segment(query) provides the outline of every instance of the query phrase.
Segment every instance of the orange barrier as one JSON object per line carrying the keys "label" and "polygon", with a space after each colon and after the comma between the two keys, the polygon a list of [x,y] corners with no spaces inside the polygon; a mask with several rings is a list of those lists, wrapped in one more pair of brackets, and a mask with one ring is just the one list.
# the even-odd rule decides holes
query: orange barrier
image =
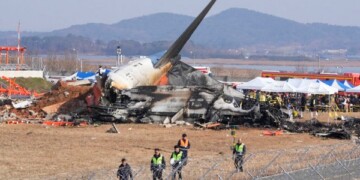
{"label": "orange barrier", "polygon": [[22,124],[25,122],[18,120],[9,120],[5,122],[7,123],[5,124]]}
{"label": "orange barrier", "polygon": [[266,136],[276,136],[284,134],[283,133],[283,131],[281,130],[275,131],[265,130],[264,132],[263,130],[263,135]]}
{"label": "orange barrier", "polygon": [[[51,126],[74,126],[74,123],[72,122],[58,121],[60,122],[56,121],[45,121],[41,124]],[[85,121],[83,122],[82,122],[78,125],[81,126],[86,126],[89,124]]]}
{"label": "orange barrier", "polygon": [[[74,126],[74,123],[72,122],[58,121],[60,122],[56,121],[51,121],[47,120],[49,121],[43,121],[42,125],[53,126]],[[31,121],[17,120],[8,120],[4,122],[7,124],[29,124],[30,122]],[[82,122],[80,122],[79,126],[83,127],[88,125],[88,122],[84,121]]]}

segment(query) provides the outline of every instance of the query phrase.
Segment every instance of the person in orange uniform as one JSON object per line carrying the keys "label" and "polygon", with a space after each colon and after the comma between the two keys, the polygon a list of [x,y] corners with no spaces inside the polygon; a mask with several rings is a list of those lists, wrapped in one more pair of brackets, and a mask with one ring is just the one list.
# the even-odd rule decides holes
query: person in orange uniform
{"label": "person in orange uniform", "polygon": [[189,148],[190,150],[190,143],[188,139],[187,138],[187,134],[183,133],[185,134],[182,134],[182,138],[178,141],[178,145],[180,149],[182,152],[182,159],[183,165],[184,167],[187,163],[188,153]]}

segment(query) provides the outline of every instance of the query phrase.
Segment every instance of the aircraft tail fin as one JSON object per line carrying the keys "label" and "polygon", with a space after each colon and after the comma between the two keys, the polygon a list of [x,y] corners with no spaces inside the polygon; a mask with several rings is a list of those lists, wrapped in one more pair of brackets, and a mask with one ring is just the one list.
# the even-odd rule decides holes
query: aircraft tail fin
{"label": "aircraft tail fin", "polygon": [[202,21],[213,5],[216,1],[217,0],[211,0],[211,1],[203,10],[198,16],[189,26],[181,35],[170,47],[167,51],[160,59],[155,65],[156,68],[160,67],[169,62],[172,58],[176,58],[179,54],[182,49],[193,33],[197,28]]}

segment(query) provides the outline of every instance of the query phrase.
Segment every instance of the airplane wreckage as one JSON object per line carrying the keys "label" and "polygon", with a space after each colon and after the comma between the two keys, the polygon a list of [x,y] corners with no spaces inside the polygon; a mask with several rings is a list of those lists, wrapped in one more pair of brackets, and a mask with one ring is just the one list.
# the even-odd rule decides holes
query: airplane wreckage
{"label": "airplane wreckage", "polygon": [[91,107],[96,118],[105,121],[155,123],[161,123],[167,119],[172,123],[179,119],[189,122],[200,121],[208,122],[231,121],[235,121],[238,125],[246,122],[273,125],[279,125],[289,116],[278,108],[260,105],[256,101],[245,99],[244,94],[222,83],[182,62],[179,54],[183,47],[214,4],[216,0],[212,0],[199,15],[165,53],[158,54],[153,56],[138,59],[111,72],[105,77],[103,77],[101,82],[103,95],[100,105]]}
{"label": "airplane wreckage", "polygon": [[255,127],[259,126],[276,127],[295,132],[308,132],[314,135],[319,135],[326,137],[344,139],[349,139],[352,133],[360,137],[360,131],[356,129],[360,124],[360,120],[354,119],[341,125],[325,125],[320,123],[314,119],[304,122],[295,122],[289,121],[289,114],[280,108],[266,103],[260,103],[253,99],[246,98],[244,94],[206,75],[181,61],[180,52],[186,43],[214,4],[216,0],[212,0],[199,15],[170,47],[165,53],[161,53],[148,57],[144,57],[131,62],[126,65],[122,66],[103,77],[98,81],[101,88],[102,96],[99,105],[91,106],[94,119],[102,121],[121,122],[150,123],[163,123],[167,120],[170,124],[180,120],[192,123],[197,122],[203,123],[210,122],[219,122],[225,124],[230,124],[243,125]]}

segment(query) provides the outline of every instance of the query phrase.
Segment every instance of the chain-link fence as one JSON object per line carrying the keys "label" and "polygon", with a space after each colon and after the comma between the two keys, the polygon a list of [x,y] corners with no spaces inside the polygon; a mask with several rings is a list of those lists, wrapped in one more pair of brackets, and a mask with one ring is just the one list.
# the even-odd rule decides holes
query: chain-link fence
{"label": "chain-link fence", "polygon": [[[244,161],[243,172],[236,171],[233,158],[224,155],[222,158],[216,159],[210,156],[206,156],[189,159],[187,165],[182,168],[183,179],[197,179],[201,180],[218,179],[261,179],[268,180],[272,179],[276,180],[281,179],[287,180],[300,179],[353,179],[360,178],[360,146],[352,143],[343,143],[345,144],[327,145],[279,150],[272,150],[246,154]],[[116,175],[117,169],[103,169],[90,172],[80,172],[76,174],[60,174],[48,179],[117,179]],[[152,173],[149,166],[133,167],[133,175],[134,179],[152,179]],[[173,171],[171,167],[167,167],[163,173],[163,179],[172,179]]]}

